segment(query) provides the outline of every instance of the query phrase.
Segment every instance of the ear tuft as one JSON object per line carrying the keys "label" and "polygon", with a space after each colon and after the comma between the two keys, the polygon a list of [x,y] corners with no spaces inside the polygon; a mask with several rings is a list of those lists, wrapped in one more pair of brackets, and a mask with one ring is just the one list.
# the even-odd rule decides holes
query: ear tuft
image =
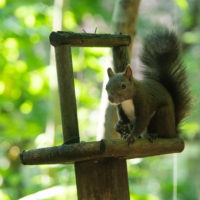
{"label": "ear tuft", "polygon": [[114,73],[111,68],[108,68],[107,71],[107,73],[110,79],[114,74]]}
{"label": "ear tuft", "polygon": [[130,64],[128,64],[125,70],[124,75],[129,79],[131,79],[133,75],[132,74],[132,70]]}

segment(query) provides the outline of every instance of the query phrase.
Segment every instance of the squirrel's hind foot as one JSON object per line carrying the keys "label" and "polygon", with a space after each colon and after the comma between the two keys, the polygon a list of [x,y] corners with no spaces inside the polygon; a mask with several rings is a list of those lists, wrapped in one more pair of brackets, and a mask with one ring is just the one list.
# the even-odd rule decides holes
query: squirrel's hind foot
{"label": "squirrel's hind foot", "polygon": [[157,134],[153,133],[148,133],[146,134],[145,134],[144,138],[148,139],[148,141],[152,143],[158,138]]}

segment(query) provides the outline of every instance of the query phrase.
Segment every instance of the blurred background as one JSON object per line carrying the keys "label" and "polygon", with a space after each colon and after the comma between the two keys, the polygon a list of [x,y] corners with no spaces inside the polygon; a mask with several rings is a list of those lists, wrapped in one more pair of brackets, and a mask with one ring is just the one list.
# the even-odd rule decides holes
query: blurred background
{"label": "blurred background", "polygon": [[[48,37],[52,30],[59,30],[94,33],[96,28],[98,33],[112,33],[111,23],[115,0],[90,0],[78,1],[66,0],[62,1],[56,0],[22,0],[18,1],[0,0],[0,113],[0,200],[13,200],[23,198],[24,200],[43,199],[52,200],[77,199],[74,170],[73,165],[57,165],[23,166],[19,160],[19,155],[22,150],[63,144],[62,135],[54,57],[54,53],[49,43]],[[172,199],[173,183],[173,173],[178,182],[177,193],[179,200],[200,200],[200,93],[200,71],[199,67],[200,59],[200,0],[172,0],[168,1],[162,0],[142,0],[140,6],[136,30],[137,30],[134,47],[133,68],[138,70],[139,66],[138,56],[142,38],[151,30],[153,25],[161,22],[174,27],[180,33],[183,46],[183,60],[187,68],[187,72],[192,98],[192,107],[188,118],[183,122],[181,127],[186,146],[184,151],[176,156],[170,155],[165,155],[133,160],[128,161],[129,187],[132,200],[165,200]],[[102,86],[105,70],[112,65],[112,56],[109,48],[73,48],[73,60],[80,135],[82,141],[92,141],[96,140],[100,109]]]}

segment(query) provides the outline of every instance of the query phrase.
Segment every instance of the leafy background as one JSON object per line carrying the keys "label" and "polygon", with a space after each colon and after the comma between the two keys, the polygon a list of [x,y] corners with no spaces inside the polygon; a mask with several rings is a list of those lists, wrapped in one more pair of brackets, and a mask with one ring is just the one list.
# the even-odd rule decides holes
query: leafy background
{"label": "leafy background", "polygon": [[[12,200],[24,197],[25,200],[34,199],[76,199],[76,191],[74,169],[72,165],[63,165],[23,166],[19,160],[19,154],[22,150],[61,144],[62,140],[59,105],[54,63],[48,37],[52,30],[53,16],[55,6],[54,1],[38,0],[20,1],[0,0],[0,90],[0,184],[0,200]],[[134,53],[138,54],[142,38],[150,31],[153,25],[162,22],[175,27],[179,30],[183,47],[183,60],[187,67],[188,78],[191,90],[192,102],[191,112],[187,119],[182,125],[182,135],[185,139],[186,147],[183,153],[177,155],[178,161],[178,200],[196,200],[200,198],[200,173],[199,169],[200,159],[200,136],[199,131],[200,97],[199,73],[200,53],[200,38],[199,34],[200,20],[200,2],[196,0],[175,0],[167,1],[150,0],[141,2],[137,26],[137,33]],[[110,50],[103,48],[73,48],[73,59],[76,93],[78,108],[79,127],[81,135],[81,140],[95,140],[98,126],[99,107],[105,68],[112,66]],[[142,200],[172,199],[173,181],[173,155],[163,155],[141,159],[128,160],[129,185],[131,199]],[[79,1],[65,0],[63,11],[63,30],[94,32],[96,28],[98,33],[112,33],[111,24],[114,0],[89,0]],[[134,65],[138,65],[138,58],[136,55],[133,60]]]}

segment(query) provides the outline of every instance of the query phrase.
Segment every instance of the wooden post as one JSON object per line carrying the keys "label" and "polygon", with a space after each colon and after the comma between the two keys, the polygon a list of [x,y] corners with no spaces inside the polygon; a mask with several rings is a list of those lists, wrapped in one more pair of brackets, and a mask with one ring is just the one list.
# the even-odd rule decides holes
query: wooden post
{"label": "wooden post", "polygon": [[77,184],[78,198],[80,200],[129,200],[129,193],[127,177],[127,168],[125,159],[113,158],[104,158],[106,159],[79,162],[75,163],[76,180]]}
{"label": "wooden post", "polygon": [[71,47],[66,45],[60,45],[62,46],[57,46],[55,47],[56,59],[58,82],[60,98],[60,102],[62,119],[62,124],[64,143],[74,143],[79,142],[79,135],[78,126],[77,111],[75,95],[74,80],[72,62],[71,51]]}

